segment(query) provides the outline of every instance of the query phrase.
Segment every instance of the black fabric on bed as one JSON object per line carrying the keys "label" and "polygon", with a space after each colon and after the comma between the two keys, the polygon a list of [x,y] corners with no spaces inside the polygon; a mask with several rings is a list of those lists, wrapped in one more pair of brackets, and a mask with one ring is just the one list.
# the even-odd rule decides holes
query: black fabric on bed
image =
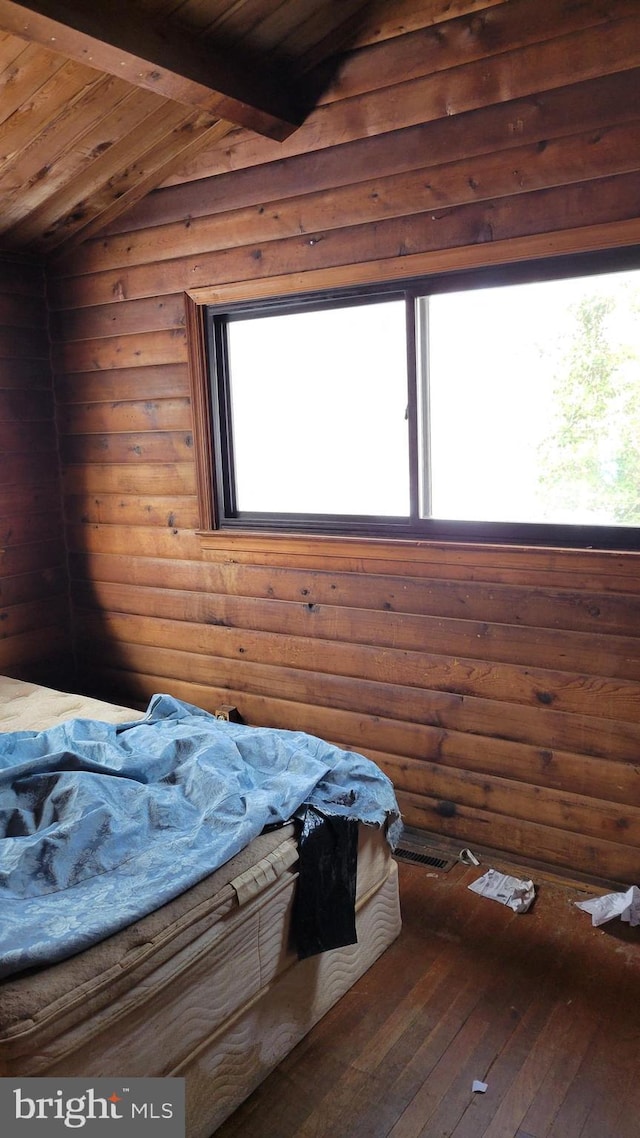
{"label": "black fabric on bed", "polygon": [[299,836],[299,873],[293,915],[293,933],[298,957],[302,959],[330,949],[343,947],[357,942],[355,918],[358,836],[358,823],[354,818],[325,815],[313,806],[306,806],[302,813]]}

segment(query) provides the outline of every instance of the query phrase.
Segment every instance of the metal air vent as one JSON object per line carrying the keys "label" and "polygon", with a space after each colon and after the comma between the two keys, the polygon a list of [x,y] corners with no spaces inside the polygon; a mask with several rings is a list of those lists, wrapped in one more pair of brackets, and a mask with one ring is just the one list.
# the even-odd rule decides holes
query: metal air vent
{"label": "metal air vent", "polygon": [[446,872],[456,864],[456,859],[433,845],[429,839],[429,835],[405,827],[395,852],[396,859],[426,865]]}

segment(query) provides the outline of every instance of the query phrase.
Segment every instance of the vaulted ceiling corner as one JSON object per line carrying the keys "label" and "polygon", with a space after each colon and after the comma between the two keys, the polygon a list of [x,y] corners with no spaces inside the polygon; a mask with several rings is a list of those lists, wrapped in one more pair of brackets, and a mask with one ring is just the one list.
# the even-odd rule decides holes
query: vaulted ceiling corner
{"label": "vaulted ceiling corner", "polygon": [[234,0],[202,0],[196,5],[173,0],[0,0],[0,249],[44,253],[74,245],[101,230],[166,179],[173,169],[202,148],[216,147],[229,132],[239,127],[277,141],[287,139],[308,116],[331,78],[340,52],[357,37],[370,0],[320,0],[314,5],[260,3],[254,10]]}

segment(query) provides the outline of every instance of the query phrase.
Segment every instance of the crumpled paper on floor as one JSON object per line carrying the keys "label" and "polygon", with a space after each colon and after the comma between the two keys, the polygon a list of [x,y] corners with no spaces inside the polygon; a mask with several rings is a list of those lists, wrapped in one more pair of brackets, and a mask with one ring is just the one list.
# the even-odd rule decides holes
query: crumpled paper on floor
{"label": "crumpled paper on floor", "polygon": [[470,890],[495,900],[511,908],[518,913],[526,912],[535,898],[535,888],[532,880],[525,880],[501,873],[493,869],[489,869],[484,875],[468,886]]}
{"label": "crumpled paper on floor", "polygon": [[598,926],[617,916],[632,926],[640,925],[640,887],[633,885],[626,891],[609,894],[574,903],[578,908],[591,914],[593,926]]}

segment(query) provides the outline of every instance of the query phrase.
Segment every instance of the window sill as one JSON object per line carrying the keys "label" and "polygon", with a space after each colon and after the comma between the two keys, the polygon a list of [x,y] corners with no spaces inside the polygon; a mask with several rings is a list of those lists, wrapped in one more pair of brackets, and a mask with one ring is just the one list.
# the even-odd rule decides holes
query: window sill
{"label": "window sill", "polygon": [[[528,572],[557,573],[558,577],[603,575],[609,578],[606,588],[633,593],[640,593],[640,552],[629,551],[558,548],[536,546],[444,541],[410,538],[353,537],[321,534],[223,530],[197,532],[204,560],[276,565],[361,572],[384,572],[421,576],[436,576],[447,567],[447,577],[457,566],[460,578],[469,578],[471,571],[512,570]],[[558,587],[566,587],[566,581],[558,579]]]}

